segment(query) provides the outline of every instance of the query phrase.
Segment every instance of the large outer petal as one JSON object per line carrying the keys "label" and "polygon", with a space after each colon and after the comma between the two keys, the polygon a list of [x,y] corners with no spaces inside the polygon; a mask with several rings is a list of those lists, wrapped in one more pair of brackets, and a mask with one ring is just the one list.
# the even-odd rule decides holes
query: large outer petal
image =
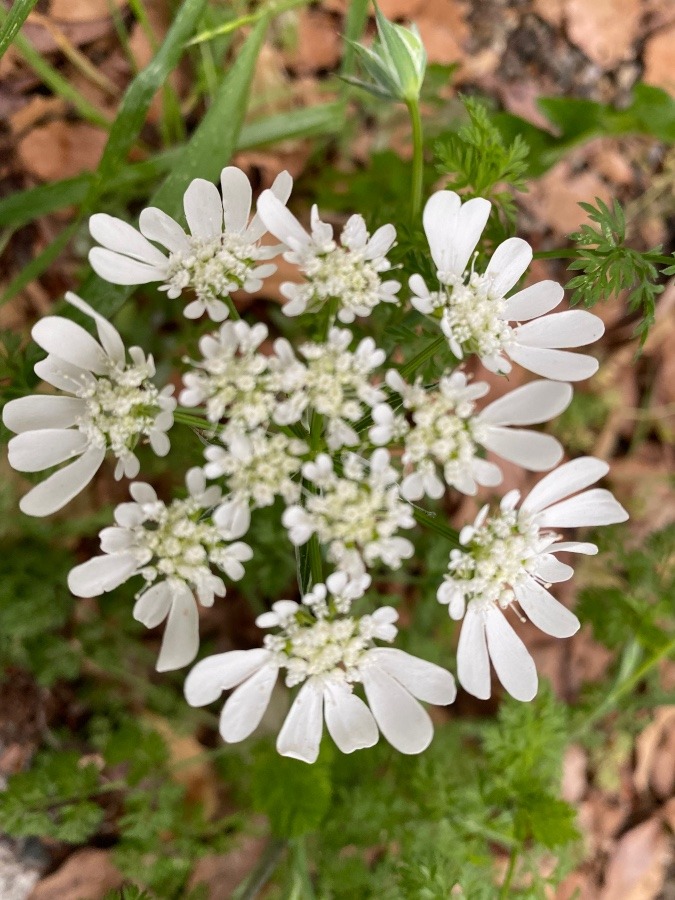
{"label": "large outer petal", "polygon": [[518,342],[525,346],[540,348],[573,348],[583,346],[597,341],[605,331],[604,324],[600,318],[585,310],[569,310],[543,317],[519,326],[517,332]]}
{"label": "large outer petal", "polygon": [[568,383],[539,380],[522,386],[502,396],[486,406],[479,415],[480,420],[495,425],[508,425],[527,426],[548,421],[563,412],[571,401],[574,391]]}
{"label": "large outer petal", "polygon": [[187,702],[192,706],[204,706],[216,700],[224,690],[230,689],[244,681],[266,664],[270,664],[273,659],[271,652],[261,647],[250,650],[230,651],[205,658],[196,664],[187,676],[184,687],[184,691]]}
{"label": "large outer petal", "polygon": [[389,743],[404,754],[415,754],[420,753],[429,746],[433,736],[433,725],[427,712],[400,682],[393,678],[377,665],[364,665],[361,671],[361,675],[368,702],[375,719],[382,733]]}
{"label": "large outer petal", "polygon": [[246,228],[250,214],[252,195],[251,185],[248,178],[242,170],[234,166],[228,166],[221,171],[222,204],[225,228],[229,232],[242,233]]}
{"label": "large outer petal", "polygon": [[[286,171],[281,171],[276,177],[270,189],[271,193],[275,197],[285,206],[290,196],[293,184],[293,180],[290,174]],[[253,242],[261,238],[267,229],[265,225],[257,212],[256,213],[244,234],[245,238]]]}
{"label": "large outer petal", "polygon": [[191,591],[186,584],[181,582],[171,584],[172,600],[159,655],[156,665],[156,671],[161,672],[179,669],[193,661],[199,649],[199,620],[197,604]]}
{"label": "large outer petal", "polygon": [[268,706],[272,692],[277,679],[278,667],[275,663],[268,663],[260,668],[237,688],[233,692],[225,703],[220,718],[220,734],[227,743],[234,743],[244,740],[257,728]]}
{"label": "large outer petal", "polygon": [[103,449],[93,448],[88,450],[76,461],[54,473],[26,494],[21,500],[19,504],[21,511],[28,515],[40,517],[50,515],[63,507],[89,483],[102,464],[105,454]]}
{"label": "large outer petal", "polygon": [[92,236],[101,246],[109,250],[153,266],[162,266],[166,261],[162,253],[138,231],[128,223],[118,218],[102,213],[91,215],[89,222],[89,229]]}
{"label": "large outer petal", "polygon": [[287,246],[298,247],[306,246],[312,241],[295,217],[275,195],[271,190],[265,190],[258,199],[257,208],[258,214],[268,231]]}
{"label": "large outer petal", "polygon": [[489,654],[497,675],[504,688],[516,699],[523,701],[529,701],[536,695],[538,686],[536,667],[526,647],[498,608],[492,607],[486,612],[485,629]]}
{"label": "large outer petal", "polygon": [[522,510],[529,513],[537,512],[556,502],[589,486],[608,473],[609,467],[607,463],[594,457],[581,457],[564,464],[540,480],[530,492],[521,505]]}
{"label": "large outer petal", "polygon": [[294,701],[278,736],[276,744],[278,752],[282,755],[298,759],[308,763],[314,763],[318,757],[323,727],[323,689],[321,683],[311,678],[304,683]]}
{"label": "large outer petal", "polygon": [[88,443],[87,436],[75,429],[39,429],[18,434],[8,442],[8,456],[10,464],[15,470],[23,472],[38,472],[80,455],[86,450]]}
{"label": "large outer petal", "polygon": [[546,280],[534,284],[514,294],[507,300],[503,315],[506,320],[521,322],[530,320],[547,313],[559,305],[564,295],[564,288],[555,281]]}
{"label": "large outer petal", "polygon": [[218,190],[214,184],[198,177],[192,181],[185,192],[183,202],[186,219],[192,235],[197,238],[208,239],[216,238],[222,233],[223,211],[222,202]]}
{"label": "large outer petal", "polygon": [[457,663],[458,679],[464,690],[480,699],[488,699],[491,694],[491,684],[489,659],[485,633],[485,624],[482,612],[470,603],[466,613],[461,629],[457,651]]}
{"label": "large outer petal", "polygon": [[172,218],[162,210],[154,207],[142,209],[139,219],[139,228],[145,237],[158,243],[167,248],[170,252],[187,253],[190,249],[189,241],[182,227]]}
{"label": "large outer petal", "polygon": [[120,335],[114,326],[81,298],[70,290],[65,295],[66,301],[89,317],[95,322],[100,342],[108,357],[121,366],[125,366],[126,356],[125,346]]}
{"label": "large outer petal", "polygon": [[68,575],[68,587],[75,596],[82,597],[96,597],[121,585],[137,572],[137,562],[130,553],[121,553],[95,557],[73,568]]}
{"label": "large outer petal", "polygon": [[108,372],[109,360],[101,345],[83,328],[72,321],[59,316],[48,316],[39,320],[34,326],[31,333],[35,342],[47,352],[78,367],[100,375]]}
{"label": "large outer petal", "polygon": [[512,237],[506,240],[497,247],[488,264],[485,274],[492,276],[493,280],[491,291],[495,296],[503,296],[517,283],[528,267],[532,259],[532,250],[529,244],[521,238]]}
{"label": "large outer petal", "polygon": [[554,467],[562,459],[563,449],[560,443],[553,436],[523,429],[515,429],[496,427],[489,427],[480,443],[486,448],[502,458],[532,471],[545,471]]}
{"label": "large outer petal", "polygon": [[170,584],[166,581],[160,581],[148,588],[137,600],[133,609],[133,617],[148,628],[153,628],[159,625],[168,615],[171,607],[172,595]]}
{"label": "large outer petal", "polygon": [[566,638],[571,636],[579,630],[580,624],[576,616],[547,591],[544,587],[533,579],[528,577],[517,585],[514,590],[518,602],[532,623],[543,632],[552,636],[560,638]]}
{"label": "large outer petal", "polygon": [[5,425],[8,429],[18,434],[39,429],[70,428],[83,413],[86,407],[85,401],[79,398],[48,395],[31,395],[9,401],[4,407],[2,418]]}
{"label": "large outer petal", "polygon": [[[590,355],[563,350],[533,347],[515,343],[508,348],[508,355],[512,361],[537,375],[555,380],[576,382],[588,379],[596,373],[599,367],[598,361]],[[519,328],[515,332],[517,341]]]}
{"label": "large outer petal", "polygon": [[342,753],[350,753],[376,744],[379,736],[377,725],[367,705],[345,685],[328,683],[324,687],[324,709],[326,725],[331,736]]}
{"label": "large outer petal", "polygon": [[559,528],[572,528],[584,526],[598,526],[618,523],[628,520],[628,514],[608,490],[601,489],[591,489],[547,508],[538,515],[537,523],[540,527]]}
{"label": "large outer petal", "polygon": [[426,660],[414,656],[396,648],[379,647],[368,651],[367,657],[381,669],[401,683],[413,696],[422,701],[439,705],[446,705],[454,702],[456,695],[455,680],[451,673],[441,667]]}
{"label": "large outer petal", "polygon": [[139,285],[163,280],[166,275],[167,267],[165,258],[162,265],[152,265],[104,248],[94,247],[89,251],[88,258],[93,269],[101,278],[113,284],[124,285]]}
{"label": "large outer petal", "polygon": [[91,373],[52,354],[44,359],[37,362],[34,367],[35,373],[44,381],[62,391],[73,393],[89,382],[93,381],[94,377]]}

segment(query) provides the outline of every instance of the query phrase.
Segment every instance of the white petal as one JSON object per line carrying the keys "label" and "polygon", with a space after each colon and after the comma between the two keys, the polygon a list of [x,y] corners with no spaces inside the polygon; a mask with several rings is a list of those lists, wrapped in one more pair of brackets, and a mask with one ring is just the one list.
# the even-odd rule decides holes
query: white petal
{"label": "white petal", "polygon": [[43,395],[32,395],[9,401],[3,408],[2,420],[8,429],[18,434],[38,429],[69,428],[84,412],[86,405],[84,400],[78,398]]}
{"label": "white petal", "polygon": [[451,191],[442,190],[432,194],[425,205],[423,212],[423,226],[429,245],[431,254],[437,269],[441,271],[449,271],[449,248],[456,232],[456,225],[461,203],[459,195]]}
{"label": "white petal", "polygon": [[234,166],[230,166],[223,169],[221,174],[222,203],[225,229],[230,232],[242,233],[247,226],[250,213],[252,194],[251,186],[248,178],[242,170]]}
{"label": "white petal", "polygon": [[485,628],[489,654],[499,680],[508,693],[517,700],[529,701],[536,695],[538,686],[537,672],[533,660],[524,644],[510,625],[501,611],[494,606],[486,612]]}
{"label": "white petal", "polygon": [[509,357],[524,368],[538,375],[556,380],[577,382],[588,379],[598,371],[599,363],[595,358],[586,354],[576,353],[563,350],[538,348],[521,345],[516,343],[507,348]]}
{"label": "white petal", "polygon": [[82,597],[95,597],[105,592],[111,591],[122,584],[132,576],[138,568],[134,557],[130,554],[122,554],[107,555],[95,557],[82,564],[77,566],[70,571],[68,577],[68,587],[75,596]]}
{"label": "white petal", "polygon": [[546,553],[537,557],[536,564],[536,574],[539,579],[549,583],[558,583],[566,581],[573,577],[574,571],[572,567],[560,561],[551,553]]}
{"label": "white petal", "polygon": [[72,393],[88,382],[93,382],[93,376],[87,371],[53,355],[51,355],[35,364],[34,371],[42,380],[60,390]]}
{"label": "white petal", "polygon": [[286,244],[292,244],[298,247],[307,246],[310,242],[310,238],[293,215],[287,210],[285,206],[270,190],[265,190],[258,199],[257,208],[258,214],[269,232]]}
{"label": "white petal", "polygon": [[547,508],[537,518],[537,523],[540,527],[567,528],[607,525],[622,522],[628,520],[628,514],[608,490],[600,489],[591,489]]}
{"label": "white petal", "polygon": [[492,276],[491,294],[502,297],[517,283],[528,267],[532,259],[532,250],[529,244],[522,239],[513,237],[506,240],[499,245],[492,256],[486,270],[486,274]]}
{"label": "white petal", "polygon": [[532,623],[542,631],[554,637],[563,638],[569,637],[576,633],[580,627],[579,621],[573,613],[565,607],[542,586],[529,577],[526,581],[520,583],[514,591],[520,605]]}
{"label": "white petal", "polygon": [[294,701],[277,738],[276,746],[279,754],[311,763],[315,762],[318,756],[323,728],[323,691],[319,682],[310,679],[303,685]]}
{"label": "white petal", "polygon": [[396,230],[392,224],[385,224],[375,231],[368,241],[364,254],[365,258],[370,260],[385,256],[396,240]]}
{"label": "white petal", "polygon": [[582,490],[597,481],[608,473],[609,467],[607,463],[594,457],[582,457],[566,463],[539,481],[522,503],[522,510],[529,513],[539,511],[563,498]]}
{"label": "white petal", "polygon": [[126,357],[125,346],[117,330],[111,323],[77,295],[70,291],[65,294],[66,301],[79,310],[93,319],[97,327],[98,336],[102,346],[108,356],[117,363],[124,366]]}
{"label": "white petal", "polygon": [[272,654],[267,649],[257,648],[252,650],[242,651],[232,651],[207,657],[196,664],[187,676],[184,686],[184,694],[189,705],[194,707],[206,705],[216,700],[224,690],[228,690],[244,681],[264,666],[272,662]]}
{"label": "white petal", "polygon": [[[282,171],[275,179],[270,189],[273,195],[285,206],[290,196],[293,184],[293,180],[290,174],[286,171]],[[245,238],[253,242],[256,241],[266,232],[266,227],[257,212],[247,229],[245,233]]]}
{"label": "white petal", "polygon": [[139,229],[145,237],[160,244],[165,247],[171,252],[186,253],[190,251],[190,245],[187,237],[182,227],[171,217],[162,210],[154,207],[142,209],[139,219]]}
{"label": "white petal", "polygon": [[199,650],[199,622],[197,604],[191,590],[183,583],[171,584],[172,600],[159,655],[155,668],[159,672],[176,670],[192,662]]}
{"label": "white petal", "polygon": [[138,231],[127,222],[104,213],[100,213],[91,216],[89,222],[89,229],[92,236],[103,247],[109,250],[148,264],[152,266],[161,266],[165,264],[166,260],[163,254]]}
{"label": "white petal", "polygon": [[600,318],[585,310],[569,310],[540,318],[517,327],[517,342],[525,346],[543,348],[571,348],[583,346],[592,343],[600,338],[604,332],[604,324]]}
{"label": "white petal", "polygon": [[455,680],[451,673],[437,665],[409,654],[399,649],[378,647],[369,651],[367,655],[378,667],[397,680],[417,699],[439,705],[446,705],[454,702],[456,695]]}
{"label": "white petal", "polygon": [[324,691],[324,711],[327,729],[341,752],[350,753],[376,744],[379,737],[377,725],[367,705],[355,694],[345,686],[327,682]]}
{"label": "white petal", "polygon": [[248,678],[230,695],[223,708],[220,718],[219,731],[224,740],[229,743],[235,743],[244,740],[257,728],[268,706],[278,673],[278,666],[274,662],[269,662]]}
{"label": "white petal", "polygon": [[186,219],[192,236],[206,239],[218,237],[222,233],[223,213],[223,208],[220,195],[215,185],[201,178],[197,178],[192,181],[185,192],[183,202]]}
{"label": "white petal", "polygon": [[172,599],[172,593],[169,583],[164,580],[151,586],[138,598],[133,609],[133,618],[149,628],[154,628],[164,621],[170,610]]}
{"label": "white petal", "polygon": [[464,690],[480,699],[488,699],[491,694],[491,685],[489,659],[485,633],[485,624],[483,616],[473,605],[469,605],[461,629],[457,651],[457,667],[458,679]]}
{"label": "white petal", "polygon": [[480,414],[481,421],[496,425],[512,425],[525,426],[548,421],[563,412],[572,400],[573,390],[568,383],[538,380],[518,388],[497,399],[484,408]]}
{"label": "white petal", "polygon": [[369,706],[382,733],[389,743],[404,754],[415,754],[420,753],[429,746],[433,736],[433,725],[427,712],[401,684],[376,665],[365,665],[360,671]]}
{"label": "white petal", "polygon": [[36,472],[49,468],[84,452],[88,444],[88,438],[76,429],[40,429],[19,434],[12,438],[8,444],[8,456],[10,465],[17,471],[26,472]]}
{"label": "white petal", "polygon": [[498,427],[489,427],[480,443],[487,449],[492,451],[502,458],[521,466],[532,471],[544,471],[552,468],[559,463],[563,455],[563,449],[560,443],[552,436],[524,429],[513,429]]}
{"label": "white petal", "polygon": [[546,280],[534,284],[513,295],[507,300],[503,315],[504,319],[511,321],[523,322],[548,313],[562,302],[564,294],[564,288],[555,281]]}
{"label": "white petal", "polygon": [[76,461],[54,473],[34,488],[22,498],[19,504],[21,511],[28,515],[43,517],[49,515],[65,506],[70,500],[83,490],[101,466],[105,453],[104,449],[92,448],[86,452]]}
{"label": "white petal", "polygon": [[414,274],[409,279],[409,286],[412,292],[422,298],[429,298],[430,293],[422,276],[418,274]]}
{"label": "white petal", "polygon": [[447,271],[456,275],[461,275],[466,268],[488,220],[491,209],[491,203],[484,198],[473,198],[463,203],[460,208],[455,223],[455,230],[449,237],[449,242],[444,254],[447,261]]}
{"label": "white petal", "polygon": [[598,546],[592,543],[571,541],[573,542],[561,542],[557,543],[551,547],[551,553],[565,552],[578,553],[586,555],[597,555],[598,551]]}
{"label": "white petal", "polygon": [[482,486],[487,487],[495,487],[502,483],[503,477],[501,470],[496,464],[490,461],[479,458],[475,458],[472,462],[472,472],[467,474],[466,483],[457,488],[472,497],[476,492],[476,488],[473,479]]}
{"label": "white petal", "polygon": [[162,265],[157,265],[145,263],[100,247],[94,247],[89,251],[88,258],[93,269],[101,278],[113,284],[124,285],[139,285],[163,280],[167,270],[167,262],[165,258]]}
{"label": "white petal", "polygon": [[31,333],[35,342],[47,352],[74,365],[97,374],[107,373],[109,364],[108,358],[100,344],[83,328],[70,320],[57,316],[49,316],[41,319],[34,326]]}

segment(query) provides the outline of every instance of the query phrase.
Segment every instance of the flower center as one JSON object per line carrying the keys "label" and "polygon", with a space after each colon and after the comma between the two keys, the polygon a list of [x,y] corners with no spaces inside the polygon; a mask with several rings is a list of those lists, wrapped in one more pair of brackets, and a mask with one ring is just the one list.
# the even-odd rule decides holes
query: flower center
{"label": "flower center", "polygon": [[194,291],[198,300],[207,302],[228,296],[230,292],[243,287],[258,258],[258,248],[239,234],[224,232],[219,237],[207,239],[189,236],[190,253],[172,252],[169,257],[166,280],[164,286],[170,299],[176,299],[188,287]]}
{"label": "flower center", "polygon": [[468,354],[475,354],[484,359],[499,354],[513,340],[513,330],[503,318],[503,313],[506,303],[505,298],[495,294],[490,290],[493,280],[490,276],[471,273],[467,282],[459,278],[447,281],[442,289],[433,295],[432,302],[437,309],[441,309],[441,321],[452,350],[460,358]]}
{"label": "flower center", "polygon": [[366,259],[362,252],[336,246],[327,252],[313,255],[302,261],[301,270],[309,282],[299,287],[300,294],[304,296],[308,311],[316,311],[330,299],[338,299],[341,307],[349,310],[356,315],[366,315],[381,302],[381,281],[378,270],[372,261]]}
{"label": "flower center", "polygon": [[119,369],[112,369],[108,377],[99,377],[89,380],[75,391],[76,395],[86,401],[86,412],[76,423],[80,431],[86,435],[90,445],[110,449],[118,457],[126,455],[135,445],[141,436],[148,436],[155,426],[155,420],[161,409],[160,392],[148,379],[153,370],[146,364]]}
{"label": "flower center", "polygon": [[185,375],[184,380],[195,401],[184,405],[196,405],[205,400],[208,420],[216,423],[226,415],[231,424],[242,425],[248,430],[269,421],[276,404],[275,393],[270,389],[265,376],[267,368],[267,357],[258,353],[240,355],[224,352],[216,357],[205,359],[197,364],[197,370]]}

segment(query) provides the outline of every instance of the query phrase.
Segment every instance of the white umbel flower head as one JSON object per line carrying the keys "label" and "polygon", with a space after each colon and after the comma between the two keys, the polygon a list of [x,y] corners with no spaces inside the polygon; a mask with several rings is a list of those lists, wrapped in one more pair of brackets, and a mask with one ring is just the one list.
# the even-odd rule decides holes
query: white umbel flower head
{"label": "white umbel flower head", "polygon": [[570,385],[560,382],[536,381],[519,388],[490,403],[478,413],[475,401],[487,393],[490,387],[484,382],[469,382],[465,374],[458,371],[442,376],[436,388],[426,389],[419,380],[413,385],[406,384],[397,371],[390,370],[386,380],[390,388],[401,396],[404,409],[410,413],[412,424],[408,424],[403,416],[397,416],[387,403],[374,410],[375,424],[369,432],[374,443],[386,443],[399,434],[403,434],[403,464],[410,470],[401,483],[401,496],[413,502],[426,495],[437,500],[444,494],[446,485],[473,496],[479,486],[496,486],[502,482],[502,473],[498,465],[478,456],[478,448],[482,447],[507,460],[534,471],[545,471],[560,462],[564,450],[554,437],[516,426],[538,424],[557,416],[569,405],[573,393]]}
{"label": "white umbel flower head", "polygon": [[367,461],[348,453],[343,460],[343,476],[334,471],[332,459],[326,454],[319,454],[315,461],[305,463],[302,468],[303,476],[316,487],[318,493],[307,493],[302,504],[291,506],[283,512],[282,522],[288,530],[291,542],[297,546],[304,545],[314,533],[321,544],[327,547],[328,558],[340,570],[355,576],[362,574],[366,567],[380,561],[392,569],[400,567],[402,560],[410,558],[414,551],[412,542],[398,535],[399,529],[408,529],[415,525],[410,505],[400,499],[397,472],[391,465],[388,451],[379,447]]}
{"label": "white umbel flower head", "polygon": [[452,619],[463,619],[457,655],[459,681],[468,692],[482,699],[490,697],[490,659],[502,685],[516,699],[528,701],[537,693],[538,681],[534,663],[528,651],[507,620],[504,612],[516,602],[535,626],[553,637],[569,637],[580,628],[578,618],[554,598],[548,589],[551,584],[568,580],[573,574],[573,568],[555,558],[561,552],[595,554],[598,548],[591,543],[566,542],[552,529],[607,525],[625,521],[629,516],[609,491],[602,489],[584,490],[608,472],[608,464],[594,457],[585,457],[567,463],[545,476],[532,490],[518,509],[519,491],[511,491],[502,500],[499,513],[489,516],[487,507],[483,508],[472,526],[466,526],[459,534],[464,549],[451,551],[447,575],[437,594],[438,601],[447,605]]}
{"label": "white umbel flower head", "polygon": [[382,280],[381,275],[392,267],[386,256],[395,241],[396,233],[393,225],[388,224],[381,227],[371,236],[367,230],[363,217],[357,214],[350,217],[343,229],[339,245],[334,239],[332,226],[319,218],[317,206],[313,206],[311,213],[311,236],[307,232],[270,190],[261,193],[257,209],[269,232],[279,239],[289,249],[283,254],[286,260],[298,266],[306,281],[302,284],[286,282],[281,285],[281,292],[288,301],[282,308],[287,316],[296,316],[306,312],[316,312],[332,301],[337,305],[337,318],[344,323],[352,323],[357,316],[368,316],[380,302],[394,303],[398,301],[396,294],[401,284],[394,280]]}
{"label": "white umbel flower head", "polygon": [[[350,331],[334,327],[330,329],[326,343],[305,343],[300,348],[300,352],[306,361],[304,365],[295,360],[292,349],[284,340],[278,340],[275,345],[277,356],[273,363],[276,374],[274,384],[278,391],[286,394],[288,398],[277,404],[273,417],[278,424],[286,425],[298,421],[309,407],[322,416],[325,429],[325,438],[329,449],[334,451],[346,446],[356,446],[361,439],[353,426],[374,406],[384,401],[386,394],[370,382],[373,371],[384,362],[386,355],[383,350],[376,348],[374,340],[369,337],[362,339],[354,351],[349,350],[353,337]],[[302,367],[302,375],[298,370],[298,365]],[[289,357],[296,361],[289,363]]]}
{"label": "white umbel flower head", "polygon": [[59,316],[47,316],[34,325],[32,337],[49,355],[35,365],[35,371],[44,381],[70,396],[34,395],[11,401],[3,409],[3,424],[17,435],[8,442],[9,464],[20,472],[37,472],[70,461],[26,494],[20,502],[20,509],[28,515],[46,516],[59,510],[84,489],[99,469],[108,450],[118,459],[115,478],[136,477],[140,465],[133,451],[138,442],[147,439],[157,456],[166,456],[170,447],[167,432],[173,424],[173,411],[176,405],[171,385],[159,391],[149,379],[156,373],[152,357],[146,357],[139,347],[129,348],[130,363],[120,335],[110,323],[76,295],[69,293],[65,296],[69,303],[93,319],[97,327],[99,342],[78,324]]}
{"label": "white umbel flower head", "polygon": [[509,238],[497,247],[484,273],[478,273],[468,266],[490,213],[491,205],[486,199],[475,198],[463,203],[456,193],[443,190],[431,195],[424,209],[423,222],[433,260],[437,268],[438,290],[431,291],[419,274],[410,278],[413,307],[437,319],[453,354],[460,360],[467,354],[476,354],[487,369],[497,373],[509,373],[512,361],[543,377],[563,381],[580,381],[597,372],[597,360],[585,354],[570,353],[568,349],[593,343],[604,333],[604,325],[598,317],[584,310],[570,310],[546,316],[563,300],[563,287],[552,281],[542,281],[507,297],[526,270],[532,258],[532,248],[521,238]]}
{"label": "white umbel flower head", "polygon": [[272,505],[278,495],[288,504],[296,502],[300,495],[300,484],[299,475],[303,459],[309,448],[304,442],[288,437],[282,433],[269,433],[262,427],[247,434],[224,431],[221,436],[224,446],[209,446],[205,452],[207,460],[204,470],[208,479],[224,478],[229,493],[213,515],[219,526],[227,533],[242,535],[249,529],[251,510]]}
{"label": "white umbel flower head", "polygon": [[116,525],[103,530],[100,535],[103,554],[72,569],[67,580],[72,593],[80,597],[93,597],[114,589],[136,575],[144,577],[145,585],[137,595],[133,617],[151,629],[166,619],[166,626],[156,669],[163,672],[188,665],[197,654],[199,643],[197,597],[202,606],[212,606],[216,596],[226,596],[224,580],[212,572],[212,566],[236,582],[245,575],[242,563],[252,558],[251,548],[243,542],[227,543],[222,531],[210,518],[210,512],[222,497],[217,486],[206,487],[203,471],[194,467],[186,475],[188,498],[175,500],[167,506],[150,485],[138,482],[129,486],[134,502],[119,504],[115,511]]}
{"label": "white umbel flower head", "polygon": [[[196,298],[184,307],[184,316],[197,319],[205,312],[214,322],[226,319],[229,311],[224,299],[237,289],[252,293],[260,289],[264,280],[276,271],[276,266],[266,261],[278,254],[279,247],[261,246],[260,241],[266,229],[258,215],[249,220],[252,198],[251,186],[245,173],[235,167],[225,167],[221,174],[222,199],[215,185],[203,179],[194,179],[184,194],[184,210],[190,234],[186,234],[181,226],[160,209],[150,207],[141,212],[138,230],[124,221],[105,214],[94,214],[89,221],[91,235],[101,246],[90,250],[89,260],[96,273],[113,284],[134,285],[159,282],[170,299],[177,299],[187,288],[194,292]],[[293,180],[288,172],[282,172],[275,180],[270,192],[283,207],[290,195]],[[168,251],[167,255],[150,242],[158,243]]]}
{"label": "white umbel flower head", "polygon": [[[441,705],[451,704],[457,694],[453,676],[442,668],[397,649],[376,646],[374,640],[393,641],[396,635],[397,612],[391,607],[382,607],[359,619],[341,612],[368,587],[370,579],[364,575],[352,583],[344,573],[333,573],[324,584],[316,585],[300,604],[284,599],[257,619],[259,627],[279,629],[276,633],[265,636],[265,647],[247,651],[232,651],[204,659],[191,670],[185,682],[185,695],[191,706],[203,706],[216,700],[224,690],[235,689],[226,702],[220,718],[220,734],[227,743],[238,743],[252,734],[262,719],[280,670],[284,670],[286,685],[301,686],[277,738],[278,753],[313,764],[318,757],[324,723],[339,749],[346,754],[376,744],[380,733],[401,753],[414,754],[424,751],[434,735],[431,719],[418,700]],[[354,691],[356,684],[362,684],[367,703]]]}
{"label": "white umbel flower head", "polygon": [[185,387],[179,396],[181,406],[194,407],[205,403],[207,416],[210,422],[216,423],[226,416],[229,425],[246,431],[268,423],[277,404],[268,373],[268,357],[258,351],[260,345],[268,335],[267,327],[261,323],[250,326],[243,321],[224,323],[216,334],[205,335],[200,340],[199,345],[203,358],[195,364],[193,370],[183,376]]}

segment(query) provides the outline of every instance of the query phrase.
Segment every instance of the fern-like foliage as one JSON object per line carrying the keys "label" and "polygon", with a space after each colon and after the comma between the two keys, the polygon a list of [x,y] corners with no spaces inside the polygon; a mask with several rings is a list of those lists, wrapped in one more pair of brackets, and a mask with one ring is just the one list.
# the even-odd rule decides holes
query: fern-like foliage
{"label": "fern-like foliage", "polygon": [[642,346],[654,322],[657,296],[664,290],[663,277],[675,273],[675,265],[665,268],[661,245],[646,251],[637,250],[627,246],[625,216],[620,204],[615,199],[610,207],[597,197],[595,204],[579,203],[591,220],[570,236],[578,255],[569,266],[570,270],[580,272],[567,283],[566,288],[572,292],[571,301],[573,305],[582,303],[589,308],[613,295],[628,291],[628,309],[641,315],[636,331]]}

